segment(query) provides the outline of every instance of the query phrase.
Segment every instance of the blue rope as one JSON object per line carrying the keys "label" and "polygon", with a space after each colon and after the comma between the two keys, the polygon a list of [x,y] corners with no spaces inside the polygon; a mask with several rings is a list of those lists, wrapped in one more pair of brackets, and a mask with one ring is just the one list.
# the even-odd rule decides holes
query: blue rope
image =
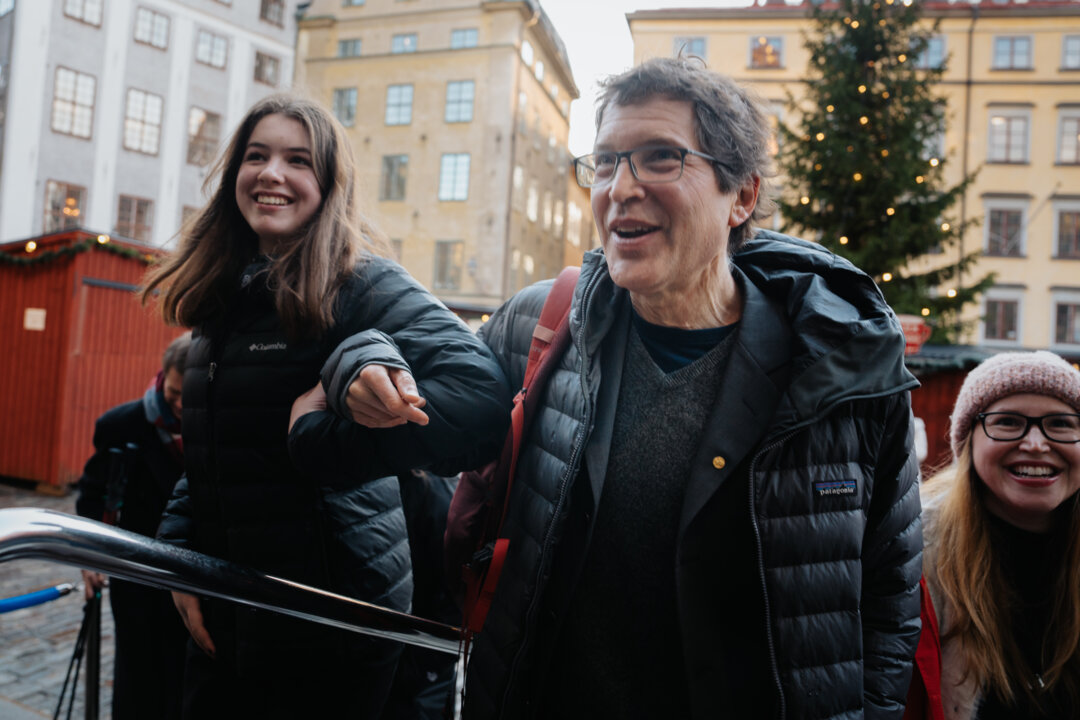
{"label": "blue rope", "polygon": [[75,586],[70,583],[63,583],[52,587],[37,591],[0,600],[0,614],[38,605],[54,600],[71,592]]}

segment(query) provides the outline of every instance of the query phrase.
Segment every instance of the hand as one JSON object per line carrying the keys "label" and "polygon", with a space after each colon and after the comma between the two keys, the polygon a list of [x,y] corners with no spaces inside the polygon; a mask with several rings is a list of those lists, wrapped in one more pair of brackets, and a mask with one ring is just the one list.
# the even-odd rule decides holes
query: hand
{"label": "hand", "polygon": [[105,587],[106,581],[106,576],[92,571],[85,570],[81,570],[84,588],[84,595],[86,600],[92,599],[96,593],[101,591]]}
{"label": "hand", "polygon": [[426,404],[426,400],[419,395],[414,379],[408,371],[398,368],[390,368],[381,365],[371,364],[363,368],[348,389],[346,404],[354,421],[368,428],[389,428],[412,422],[422,425],[428,424],[428,416],[419,409]]}
{"label": "hand", "polygon": [[325,392],[322,387],[321,383],[317,383],[313,388],[296,398],[292,406],[289,423],[289,431],[291,432],[293,427],[299,418],[306,414],[313,412],[322,411],[327,408],[327,401]]}
{"label": "hand", "polygon": [[172,591],[173,602],[181,616],[191,636],[198,646],[212,659],[215,655],[215,647],[204,625],[199,599],[193,595]]}

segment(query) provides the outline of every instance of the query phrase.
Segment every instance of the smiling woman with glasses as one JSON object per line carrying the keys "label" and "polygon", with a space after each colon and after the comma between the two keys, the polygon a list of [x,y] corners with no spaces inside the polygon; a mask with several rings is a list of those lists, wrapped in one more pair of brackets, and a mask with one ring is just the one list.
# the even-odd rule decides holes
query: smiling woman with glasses
{"label": "smiling woman with glasses", "polygon": [[969,373],[959,393],[951,420],[952,465],[928,480],[923,488],[924,578],[934,613],[924,612],[919,658],[940,657],[940,671],[919,659],[905,718],[943,717],[930,711],[932,702],[942,703],[950,718],[1080,718],[1080,386],[1080,371],[1055,354],[1041,351],[1004,353],[991,357]]}

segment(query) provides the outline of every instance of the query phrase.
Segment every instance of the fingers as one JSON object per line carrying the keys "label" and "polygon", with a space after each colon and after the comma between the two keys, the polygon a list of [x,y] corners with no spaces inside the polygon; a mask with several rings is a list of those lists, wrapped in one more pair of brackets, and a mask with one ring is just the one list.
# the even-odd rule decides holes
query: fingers
{"label": "fingers", "polygon": [[408,371],[398,368],[389,368],[379,365],[367,365],[349,387],[346,404],[354,420],[364,426],[374,428],[388,428],[412,422],[422,425],[428,424],[428,415],[419,409],[427,402],[419,395],[414,379]]}
{"label": "fingers", "polygon": [[317,383],[313,388],[297,397],[292,406],[290,414],[289,427],[290,432],[298,419],[304,415],[313,412],[325,410],[327,406],[325,391],[323,389],[321,383]]}
{"label": "fingers", "polygon": [[85,599],[89,600],[93,598],[105,585],[106,580],[104,575],[94,572],[85,570],[81,570],[83,582]]}
{"label": "fingers", "polygon": [[183,621],[195,643],[212,659],[215,655],[216,649],[204,624],[199,599],[192,595],[173,591],[172,596],[175,605],[181,616]]}

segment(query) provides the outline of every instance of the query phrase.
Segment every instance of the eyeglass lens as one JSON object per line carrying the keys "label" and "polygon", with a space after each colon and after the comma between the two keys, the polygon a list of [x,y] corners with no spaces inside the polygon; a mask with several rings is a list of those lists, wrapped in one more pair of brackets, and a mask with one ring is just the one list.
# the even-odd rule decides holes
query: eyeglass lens
{"label": "eyeglass lens", "polygon": [[577,164],[577,174],[579,183],[585,186],[591,186],[609,182],[615,175],[620,160],[626,159],[635,178],[643,182],[674,182],[682,176],[686,152],[679,148],[669,147],[644,147],[621,153],[611,152],[595,153],[581,157]]}
{"label": "eyeglass lens", "polygon": [[1055,414],[1038,417],[1032,417],[1010,412],[982,414],[982,423],[984,431],[989,438],[996,440],[1017,440],[1025,436],[1033,425],[1038,425],[1044,436],[1048,439],[1060,442],[1080,442],[1080,414]]}

